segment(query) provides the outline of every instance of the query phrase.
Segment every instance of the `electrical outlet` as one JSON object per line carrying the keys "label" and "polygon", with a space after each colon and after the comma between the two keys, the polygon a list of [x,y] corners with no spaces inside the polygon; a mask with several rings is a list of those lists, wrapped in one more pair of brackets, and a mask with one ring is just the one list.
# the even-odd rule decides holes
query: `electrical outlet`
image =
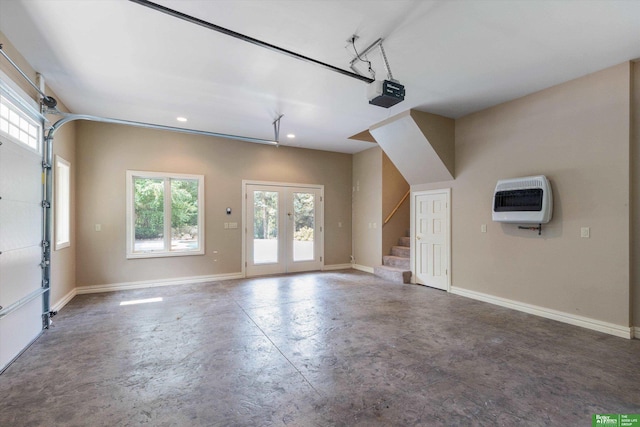
{"label": "electrical outlet", "polygon": [[101,224],[95,224],[95,230],[96,232],[100,232],[101,230]]}
{"label": "electrical outlet", "polygon": [[590,228],[588,227],[582,227],[581,230],[581,238],[589,238],[590,236]]}

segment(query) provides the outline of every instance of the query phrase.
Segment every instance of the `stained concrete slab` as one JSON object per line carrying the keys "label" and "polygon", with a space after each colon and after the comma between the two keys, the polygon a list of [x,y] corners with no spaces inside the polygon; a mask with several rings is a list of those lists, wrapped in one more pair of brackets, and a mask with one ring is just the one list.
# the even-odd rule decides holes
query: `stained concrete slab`
{"label": "stained concrete slab", "polygon": [[[363,272],[349,271],[310,273],[76,296],[54,319],[54,325],[0,376],[0,426],[138,426],[349,426],[590,425],[594,413],[640,413],[640,341],[618,338],[415,285],[397,285]],[[159,297],[161,302],[123,306],[120,302]]]}

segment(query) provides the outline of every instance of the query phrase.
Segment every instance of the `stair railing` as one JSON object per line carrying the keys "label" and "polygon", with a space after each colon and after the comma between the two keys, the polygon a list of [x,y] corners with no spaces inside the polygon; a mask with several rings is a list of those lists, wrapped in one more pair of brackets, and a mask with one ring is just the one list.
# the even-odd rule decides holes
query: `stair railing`
{"label": "stair railing", "polygon": [[383,223],[383,226],[387,224],[398,210],[405,200],[409,197],[410,193],[410,189],[409,189],[399,202],[396,205],[389,215],[386,218]]}

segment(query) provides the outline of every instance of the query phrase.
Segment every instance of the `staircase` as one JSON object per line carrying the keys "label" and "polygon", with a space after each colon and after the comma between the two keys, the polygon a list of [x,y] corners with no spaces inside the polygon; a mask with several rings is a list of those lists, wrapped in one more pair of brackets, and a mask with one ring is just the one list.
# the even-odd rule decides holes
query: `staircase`
{"label": "staircase", "polygon": [[392,247],[391,254],[383,257],[383,265],[374,267],[374,275],[395,283],[410,283],[412,274],[410,270],[410,237],[400,237],[398,241],[398,245]]}

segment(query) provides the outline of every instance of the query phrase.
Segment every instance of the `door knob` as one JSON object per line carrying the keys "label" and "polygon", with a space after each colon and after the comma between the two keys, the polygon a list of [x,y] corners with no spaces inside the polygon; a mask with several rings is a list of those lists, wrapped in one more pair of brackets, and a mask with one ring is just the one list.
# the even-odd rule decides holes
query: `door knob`
{"label": "door knob", "polygon": [[421,240],[421,236],[416,236],[417,241],[418,240]]}

